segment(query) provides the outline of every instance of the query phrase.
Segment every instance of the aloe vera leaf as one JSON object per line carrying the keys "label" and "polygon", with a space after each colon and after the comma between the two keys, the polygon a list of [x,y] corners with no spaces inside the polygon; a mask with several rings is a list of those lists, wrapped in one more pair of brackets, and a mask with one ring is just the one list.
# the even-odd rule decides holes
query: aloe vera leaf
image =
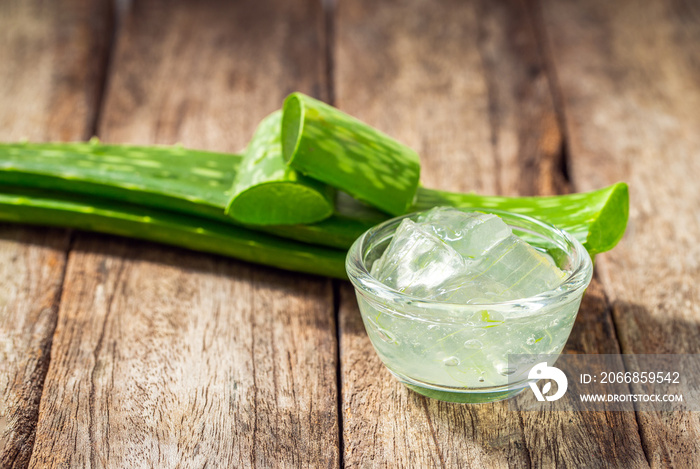
{"label": "aloe vera leaf", "polygon": [[0,184],[55,190],[101,197],[225,220],[223,209],[228,201],[231,187],[243,156],[185,149],[181,146],[154,146],[106,145],[93,138],[89,143],[0,143]]}
{"label": "aloe vera leaf", "polygon": [[[92,140],[91,143],[34,143],[0,144],[0,183],[59,190],[71,193],[102,197],[209,218],[231,224],[236,222],[223,214],[241,156],[191,150],[180,147],[144,147],[120,145],[105,145]],[[531,215],[571,232],[594,254],[611,249],[623,235],[628,217],[628,193],[626,184],[619,183],[593,192],[550,197],[511,198],[458,193],[419,188],[412,211],[426,209],[438,205],[495,208]],[[316,224],[255,227],[266,232],[307,243],[346,248],[365,230],[387,218],[384,214],[358,203],[339,191],[334,216]]]}
{"label": "aloe vera leaf", "polygon": [[[0,143],[0,184],[55,190],[73,194],[89,195],[156,208],[161,208],[220,221],[240,226],[242,224],[223,213],[231,196],[231,189],[243,156],[185,149],[181,146],[140,146],[104,144],[93,138],[90,142],[60,143]],[[253,228],[295,240],[332,247],[347,248],[364,231],[381,220],[372,209],[366,209],[365,219],[358,219],[352,210],[349,217],[342,214],[345,209],[342,205],[334,216],[316,225],[262,226]]]}
{"label": "aloe vera leaf", "polygon": [[258,127],[245,152],[243,160],[238,167],[226,213],[239,222],[250,225],[274,225],[305,224],[320,221],[332,215],[334,207],[334,189],[320,181],[304,176],[286,164],[282,154],[281,134],[280,130],[282,114],[280,110],[265,117]]}
{"label": "aloe vera leaf", "polygon": [[284,156],[290,166],[303,173],[346,192],[355,198],[393,215],[405,214],[414,201],[420,173],[419,158],[415,151],[379,131],[331,106],[300,93],[293,93],[284,101],[282,124],[282,143]]}
{"label": "aloe vera leaf", "polygon": [[473,207],[498,209],[531,216],[551,224],[570,233],[580,241],[592,256],[612,249],[622,238],[628,221],[629,197],[627,184],[621,182],[592,192],[543,197],[505,197],[458,193],[419,188],[415,205],[412,210],[416,211],[443,205],[458,207]]}
{"label": "aloe vera leaf", "polygon": [[[536,197],[505,197],[443,191],[419,187],[415,204],[411,207],[410,212],[426,210],[436,206],[448,206],[470,208],[498,209],[526,215],[542,220],[570,233],[580,241],[592,256],[612,249],[620,240],[624,234],[628,219],[629,197],[627,184],[621,182],[601,189],[589,192],[554,196]],[[354,240],[366,230],[382,221],[382,215],[368,207],[361,206],[351,201],[344,206],[337,202],[337,214],[330,218],[316,225],[308,225],[308,230],[320,238],[333,232],[335,245],[339,247],[349,247]],[[338,200],[342,200],[340,192]]]}
{"label": "aloe vera leaf", "polygon": [[66,227],[111,234],[158,242],[199,251],[207,252],[289,270],[340,278],[346,278],[344,265],[345,251],[306,244],[280,238],[240,227],[188,215],[96,198],[87,202],[84,196],[20,187],[3,186],[0,190],[0,221]]}
{"label": "aloe vera leaf", "polygon": [[346,249],[363,233],[372,227],[388,219],[386,214],[375,209],[361,204],[344,192],[338,191],[336,197],[334,215],[320,222],[306,225],[285,225],[257,227],[252,227],[283,237],[314,244],[321,244],[327,246]]}

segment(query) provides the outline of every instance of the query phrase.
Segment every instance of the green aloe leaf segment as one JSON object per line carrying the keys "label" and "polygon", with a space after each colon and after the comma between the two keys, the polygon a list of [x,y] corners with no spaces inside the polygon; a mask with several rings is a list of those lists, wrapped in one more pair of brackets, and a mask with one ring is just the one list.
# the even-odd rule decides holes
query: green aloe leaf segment
{"label": "green aloe leaf segment", "polygon": [[420,173],[420,162],[416,152],[379,131],[331,106],[300,93],[293,93],[283,103],[282,140],[284,156],[290,166],[301,172],[346,192],[355,198],[393,215],[405,214],[414,201]]}
{"label": "green aloe leaf segment", "polygon": [[74,228],[158,242],[199,251],[212,253],[289,270],[340,278],[346,278],[344,266],[345,251],[293,241],[232,225],[202,218],[130,204],[96,198],[88,200],[83,196],[29,188],[4,186],[0,195],[0,221]]}
{"label": "green aloe leaf segment", "polygon": [[[72,227],[145,239],[229,256],[287,269],[344,278],[343,258],[346,250],[361,233],[390,216],[356,201],[349,193],[390,213],[422,210],[438,205],[493,208],[530,215],[571,232],[593,255],[613,248],[624,233],[628,217],[628,187],[623,182],[596,191],[552,197],[503,197],[456,193],[413,186],[418,177],[417,157],[398,143],[334,109],[296,93],[285,102],[285,115],[273,114],[263,121],[244,156],[192,150],[181,147],[106,145],[94,139],[86,143],[22,143],[0,144],[0,221]],[[392,188],[381,178],[361,177],[375,170],[384,175],[395,164],[412,175]],[[323,171],[323,167],[337,170],[334,178],[343,179],[334,200],[331,178],[321,182],[298,173]],[[297,120],[298,133],[292,138],[284,133],[286,119]],[[290,156],[284,148],[285,137],[296,143]],[[299,107],[287,118],[287,104],[298,100]],[[343,154],[332,159],[325,158],[337,150]],[[291,160],[286,167],[279,151]],[[369,156],[381,154],[374,163]],[[304,161],[305,170],[294,164]],[[354,167],[351,159],[359,157]]]}
{"label": "green aloe leaf segment", "polygon": [[[157,146],[147,147],[103,144],[94,139],[87,143],[24,143],[0,144],[0,192],[3,185],[31,187],[84,195],[103,198],[192,215],[236,225],[241,225],[224,213],[242,157],[238,155],[189,150],[178,146]],[[409,211],[423,210],[438,205],[495,208],[534,216],[572,233],[594,254],[612,249],[624,233],[628,215],[628,192],[626,184],[620,183],[591,192],[549,197],[503,197],[449,192],[419,187],[415,203]],[[345,194],[337,193],[334,215],[319,223],[282,226],[258,226],[253,228],[287,238],[345,249],[365,230],[387,219],[387,215],[360,204]]]}
{"label": "green aloe leaf segment", "polygon": [[232,189],[232,196],[225,213],[242,223],[256,225],[276,225],[313,223],[329,217],[333,213],[335,192],[333,188],[317,180],[304,176],[286,164],[282,154],[281,133],[281,111],[276,111],[263,120],[256,131],[246,150],[237,172]]}

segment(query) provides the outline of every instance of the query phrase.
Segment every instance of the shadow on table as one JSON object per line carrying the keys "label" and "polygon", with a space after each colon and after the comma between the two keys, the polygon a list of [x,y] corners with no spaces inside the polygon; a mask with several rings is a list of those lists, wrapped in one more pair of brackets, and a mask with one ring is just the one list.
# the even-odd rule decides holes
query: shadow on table
{"label": "shadow on table", "polygon": [[700,343],[697,339],[700,335],[700,319],[683,318],[672,314],[666,314],[662,311],[650,311],[645,305],[618,300],[611,305],[603,293],[600,282],[594,278],[583,299],[579,313],[564,353],[607,353],[611,354],[622,353],[661,354],[700,353]]}
{"label": "shadow on table", "polygon": [[269,287],[287,290],[292,278],[311,280],[325,278],[320,276],[295,272],[290,272],[272,267],[264,266],[232,258],[149,241],[132,239],[113,235],[75,230],[0,223],[0,240],[17,241],[27,244],[51,248],[65,251],[69,249],[74,252],[78,251],[120,258],[131,261],[158,263],[195,272],[205,272],[241,279],[250,279],[253,275],[257,282],[269,283]]}

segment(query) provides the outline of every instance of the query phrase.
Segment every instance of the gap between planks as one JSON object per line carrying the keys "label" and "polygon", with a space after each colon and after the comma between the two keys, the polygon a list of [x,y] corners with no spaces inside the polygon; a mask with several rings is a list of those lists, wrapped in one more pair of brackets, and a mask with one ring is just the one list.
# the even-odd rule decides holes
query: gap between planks
{"label": "gap between planks", "polygon": [[[13,55],[4,63],[13,67],[1,77],[14,91],[7,96],[9,107],[3,105],[3,113],[12,117],[3,130],[3,139],[11,140],[26,139],[35,141],[87,140],[94,132],[104,91],[102,84],[107,73],[106,67],[113,28],[113,16],[109,2],[84,3],[79,0],[65,3],[59,10],[53,5],[28,2],[19,7],[6,2],[1,5],[13,27],[9,29],[8,51],[25,53]],[[39,321],[31,325],[43,329],[40,336],[28,343],[16,342],[14,353],[39,353],[39,357],[29,357],[28,362],[35,362],[30,381],[22,383],[24,400],[23,407],[3,409],[13,416],[8,433],[0,436],[8,439],[0,441],[0,466],[22,468],[27,466],[34,452],[41,399],[43,395],[46,377],[51,363],[51,352],[63,293],[67,267],[74,237],[73,230],[48,230],[49,239],[58,234],[63,236],[50,242],[32,246],[33,240],[44,239],[32,234],[47,231],[41,228],[21,228],[17,231],[29,236],[28,252],[36,253],[45,247],[54,249],[54,253],[37,261],[40,267],[43,261],[48,265],[63,262],[52,275],[56,285],[40,284],[37,296],[44,291],[52,292],[47,314],[41,311]],[[27,55],[33,61],[30,67],[24,62]],[[48,35],[52,42],[46,42],[41,35]],[[27,242],[27,238],[17,238],[18,243]],[[28,11],[31,15],[31,21],[25,16]],[[57,20],[58,10],[63,15]],[[44,80],[49,74],[52,80]],[[37,304],[43,300],[35,298]]]}
{"label": "gap between planks", "polygon": [[[344,451],[343,400],[343,385],[341,363],[341,323],[340,310],[341,296],[340,292],[341,280],[332,280],[332,292],[333,310],[335,322],[336,356],[336,390],[339,456],[338,460],[340,469],[345,467]],[[334,67],[335,29],[335,13],[337,5],[337,0],[321,0],[324,12],[325,51],[326,69],[326,80],[328,103],[335,106],[335,71]]]}
{"label": "gap between planks", "polygon": [[[562,134],[562,171],[571,189],[575,190],[575,184],[572,180],[569,173],[570,143],[570,136],[568,135],[567,116],[563,89],[556,69],[552,45],[547,35],[546,24],[543,13],[542,0],[520,0],[527,6],[528,16],[533,26],[536,40],[548,78],[555,111],[558,117],[559,127]],[[605,305],[606,313],[609,317],[619,354],[623,353],[622,346],[621,325],[613,312],[613,306],[610,300],[597,268],[594,271],[594,277],[600,282],[602,295]],[[642,431],[643,425],[638,412],[634,412],[636,428],[642,451],[647,463],[651,467],[652,463],[647,442]],[[625,361],[621,360],[622,368],[626,369]]]}
{"label": "gap between planks", "polygon": [[[107,82],[117,39],[119,32],[118,28],[124,12],[120,10],[115,2],[108,2],[112,9],[106,11],[106,24],[109,30],[108,39],[103,56],[98,60],[99,66],[99,71],[97,78],[96,92],[94,98],[95,106],[89,119],[88,132],[84,139],[88,140],[96,135],[104,107]],[[65,279],[74,245],[75,239],[75,229],[67,229],[67,244],[64,253],[64,261],[59,288],[57,294],[57,298],[50,339],[47,346],[48,358],[43,369],[43,375],[39,397],[39,403],[43,397],[44,387],[46,375],[51,364],[51,352],[54,334],[58,321],[58,315],[63,300]],[[33,430],[36,431],[39,415],[39,409],[37,405]],[[32,451],[28,454],[31,459],[34,448],[35,439],[32,437]],[[27,459],[27,468],[31,460]]]}

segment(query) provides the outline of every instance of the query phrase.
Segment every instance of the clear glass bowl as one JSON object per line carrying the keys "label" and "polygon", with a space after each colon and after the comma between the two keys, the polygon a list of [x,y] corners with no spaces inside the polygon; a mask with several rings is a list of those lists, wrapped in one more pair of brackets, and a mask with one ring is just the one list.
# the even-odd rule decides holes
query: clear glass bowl
{"label": "clear glass bowl", "polygon": [[403,218],[415,219],[419,213],[394,218],[372,228],[359,237],[350,249],[346,261],[347,273],[355,288],[360,311],[370,340],[384,364],[398,379],[411,389],[426,396],[452,402],[489,402],[512,397],[528,385],[527,370],[533,363],[524,360],[521,365],[509,363],[509,354],[558,355],[565,345],[576,317],[583,294],[592,277],[592,261],[584,247],[572,236],[552,226],[527,216],[491,209],[462,209],[497,214],[510,226],[513,232],[541,251],[548,254],[568,275],[556,289],[518,300],[484,304],[456,304],[412,297],[392,289],[369,275],[373,262],[380,257],[389,244]]}

